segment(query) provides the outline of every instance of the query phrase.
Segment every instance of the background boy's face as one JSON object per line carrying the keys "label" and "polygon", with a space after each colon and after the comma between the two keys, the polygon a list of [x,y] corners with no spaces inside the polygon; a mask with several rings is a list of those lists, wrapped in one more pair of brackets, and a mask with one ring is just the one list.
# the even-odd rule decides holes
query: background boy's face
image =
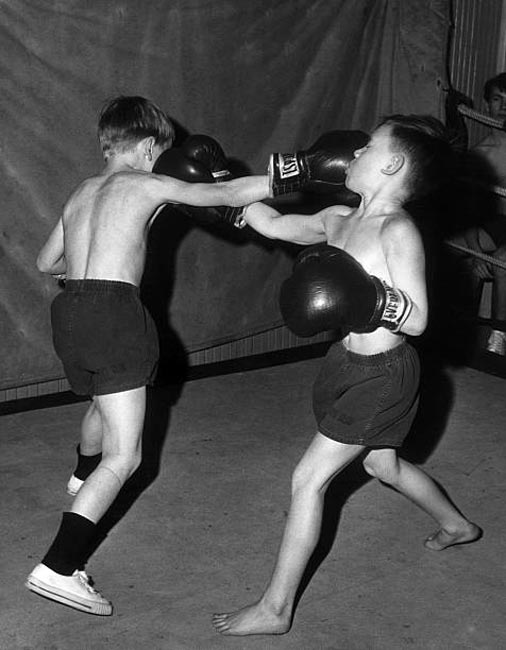
{"label": "background boy's face", "polygon": [[491,91],[488,103],[489,113],[491,117],[498,119],[506,119],[506,90],[501,90],[494,86]]}

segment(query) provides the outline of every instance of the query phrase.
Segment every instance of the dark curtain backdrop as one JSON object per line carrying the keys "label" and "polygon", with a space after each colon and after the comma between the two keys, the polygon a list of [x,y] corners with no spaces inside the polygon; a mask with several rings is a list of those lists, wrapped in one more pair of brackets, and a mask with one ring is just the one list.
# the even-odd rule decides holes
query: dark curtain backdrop
{"label": "dark curtain backdrop", "polygon": [[[162,106],[177,122],[181,139],[187,133],[205,132],[218,139],[240,173],[263,173],[271,151],[292,151],[309,146],[321,133],[335,128],[371,130],[380,116],[391,112],[440,113],[440,80],[443,75],[448,0],[149,0],[0,0],[1,218],[0,241],[0,389],[62,377],[62,369],[52,347],[49,319],[49,303],[59,289],[53,280],[38,273],[34,262],[70,191],[84,177],[100,170],[101,160],[95,134],[97,115],[105,100],[120,94],[142,94]],[[244,231],[236,232],[195,225],[168,209],[155,222],[143,291],[159,322],[170,328],[187,352],[258,332],[280,323],[276,294],[281,281],[289,273],[292,250]]]}

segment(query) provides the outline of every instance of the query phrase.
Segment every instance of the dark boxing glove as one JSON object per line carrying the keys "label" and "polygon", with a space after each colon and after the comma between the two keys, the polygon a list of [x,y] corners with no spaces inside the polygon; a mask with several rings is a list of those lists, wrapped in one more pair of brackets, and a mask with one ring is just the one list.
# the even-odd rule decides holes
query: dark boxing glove
{"label": "dark boxing glove", "polygon": [[269,175],[273,197],[302,190],[328,194],[337,193],[345,189],[346,172],[349,164],[354,157],[354,152],[366,145],[370,138],[367,134],[361,131],[332,131],[322,135],[309,149],[295,153],[277,153],[271,154],[269,165]]}
{"label": "dark boxing glove", "polygon": [[[188,137],[182,146],[183,153],[190,159],[198,162],[204,165],[211,173],[215,182],[224,182],[233,179],[233,176],[229,170],[227,160],[224,152],[220,144],[212,137],[202,134],[197,134]],[[239,228],[245,227],[246,223],[242,218],[245,207],[231,207],[219,206],[221,207],[203,208],[204,210],[217,211],[223,220]]]}
{"label": "dark boxing glove", "polygon": [[394,332],[398,332],[409,315],[412,305],[411,301],[405,293],[389,286],[375,277],[368,274],[358,261],[343,250],[326,244],[318,244],[305,249],[296,259],[292,276],[283,282],[280,293],[280,309],[286,324],[297,336],[307,337],[329,330],[342,329],[351,332],[371,332],[380,327],[384,327]]}
{"label": "dark boxing glove", "polygon": [[182,146],[181,150],[189,159],[199,161],[208,168],[216,182],[221,182],[233,179],[232,173],[228,170],[228,163],[224,152],[220,144],[213,138],[209,136],[201,134],[197,134],[188,137]]}
{"label": "dark boxing glove", "polygon": [[[178,148],[171,148],[164,151],[157,159],[153,167],[153,173],[169,176],[187,182],[193,182],[214,183],[212,175],[206,167],[197,161],[190,160]],[[179,212],[192,219],[204,224],[213,224],[219,221],[218,215],[211,215],[203,208],[181,204],[177,204],[173,206]]]}
{"label": "dark boxing glove", "polygon": [[[164,151],[157,159],[153,167],[153,173],[165,175],[187,182],[210,183],[216,182],[212,172],[202,159],[189,157],[182,149],[172,148]],[[202,207],[178,204],[178,210],[188,216],[202,223],[212,224],[220,222],[224,222],[234,225],[240,218],[244,208],[221,206]]]}
{"label": "dark boxing glove", "polygon": [[190,159],[183,153],[181,149],[174,148],[170,148],[161,153],[155,162],[153,169],[153,173],[169,176],[186,182],[213,183],[214,181],[212,174],[206,166],[197,160]]}

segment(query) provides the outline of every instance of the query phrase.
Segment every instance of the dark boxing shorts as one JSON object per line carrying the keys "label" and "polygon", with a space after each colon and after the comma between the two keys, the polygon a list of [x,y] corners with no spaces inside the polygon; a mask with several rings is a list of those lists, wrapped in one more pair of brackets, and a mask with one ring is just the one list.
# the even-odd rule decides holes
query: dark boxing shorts
{"label": "dark boxing shorts", "polygon": [[54,347],[63,364],[66,376],[74,393],[85,395],[96,395],[116,393],[140,387],[152,383],[156,370],[159,355],[158,336],[154,322],[139,298],[139,288],[123,281],[94,280],[67,280],[64,291],[56,296],[51,306],[51,317]]}
{"label": "dark boxing shorts", "polygon": [[313,388],[313,409],[320,433],[340,443],[363,445],[369,447],[400,447],[409,431],[417,410],[420,369],[418,356],[414,348],[405,342],[394,348],[381,353],[368,356],[348,351],[340,341],[332,346],[326,356]]}

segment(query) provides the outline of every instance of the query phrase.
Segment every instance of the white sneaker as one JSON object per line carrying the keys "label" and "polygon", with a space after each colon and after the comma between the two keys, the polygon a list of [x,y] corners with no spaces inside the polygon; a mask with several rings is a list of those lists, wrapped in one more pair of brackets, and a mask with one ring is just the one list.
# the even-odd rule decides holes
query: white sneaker
{"label": "white sneaker", "polygon": [[73,474],[68,482],[66,489],[67,493],[73,496],[77,495],[78,492],[82,485],[83,485],[84,481],[79,479]]}
{"label": "white sneaker", "polygon": [[47,598],[88,613],[103,616],[112,615],[112,603],[105,598],[91,586],[89,578],[85,572],[76,570],[72,576],[65,576],[55,572],[43,564],[38,564],[28,577],[25,586],[32,591]]}
{"label": "white sneaker", "polygon": [[506,356],[506,335],[504,332],[497,330],[492,330],[487,343],[486,350],[489,352],[502,356]]}

